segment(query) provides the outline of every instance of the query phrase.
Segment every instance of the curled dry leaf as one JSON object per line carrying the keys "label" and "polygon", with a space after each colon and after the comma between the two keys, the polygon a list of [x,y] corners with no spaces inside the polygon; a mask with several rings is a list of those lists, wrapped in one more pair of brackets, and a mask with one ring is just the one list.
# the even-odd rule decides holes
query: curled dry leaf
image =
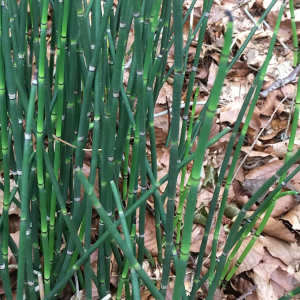
{"label": "curled dry leaf", "polygon": [[[284,42],[288,41],[291,37],[292,33],[291,28],[290,12],[291,11],[287,10],[286,14],[282,19],[279,30],[278,37],[282,42]],[[267,15],[266,20],[272,28],[274,28],[275,22],[274,18],[277,18],[279,9],[275,10],[274,7],[276,8],[276,6],[280,3],[276,3],[271,12]],[[299,19],[298,12],[296,9],[295,12],[297,30],[299,30]],[[268,0],[264,0],[264,2],[263,6],[265,10],[266,5],[269,5],[270,1]]]}
{"label": "curled dry leaf", "polygon": [[[247,62],[243,61],[245,62],[239,62],[235,63],[232,69],[228,72],[228,76],[234,80],[238,79],[236,78],[238,77],[242,78],[248,76],[246,75],[251,74],[251,69],[248,67]],[[242,96],[238,94],[234,96]],[[225,82],[226,84],[226,80],[225,78]],[[249,83],[251,83],[250,81]],[[241,88],[243,88],[242,86]]]}
{"label": "curled dry leaf", "polygon": [[[250,48],[247,54],[247,63],[248,65],[252,65],[257,67],[261,67],[264,62],[266,58],[266,55],[261,55],[260,51],[252,48],[251,50]],[[260,36],[260,38],[268,36],[270,36],[271,32],[261,32],[255,35],[256,39],[258,34]]]}
{"label": "curled dry leaf", "polygon": [[291,210],[285,215],[282,218],[281,216],[281,220],[283,220],[284,224],[285,224],[289,226],[294,230],[298,231],[299,233],[300,229],[300,207],[298,206],[296,207],[295,207]]}
{"label": "curled dry leaf", "polygon": [[215,292],[213,299],[214,300],[223,300],[227,299],[228,295],[226,295],[224,294],[224,290],[219,288],[220,287],[218,287]]}
{"label": "curled dry leaf", "polygon": [[[267,222],[263,230],[264,233],[270,236],[275,237],[276,237],[281,240],[284,241],[291,243],[295,243],[297,240],[295,234],[288,229],[281,220],[275,220],[274,218],[270,217]],[[254,227],[257,229],[262,221],[262,217],[258,219]]]}
{"label": "curled dry leaf", "polygon": [[[242,183],[236,180],[234,180],[232,184],[233,190],[234,190],[235,198],[236,201],[241,207],[246,204],[249,200],[251,196],[250,192],[247,190],[243,188]],[[251,211],[255,211],[257,208],[257,207],[254,203],[250,209]]]}
{"label": "curled dry leaf", "polygon": [[265,130],[263,135],[258,138],[263,141],[269,140],[275,137],[279,132],[284,131],[286,130],[288,121],[287,119],[280,119],[279,117],[275,117],[267,127]]}
{"label": "curled dry leaf", "polygon": [[198,194],[196,208],[198,208],[202,205],[206,206],[211,200],[213,196],[213,190],[209,188],[203,188]]}
{"label": "curled dry leaf", "polygon": [[278,97],[280,98],[284,98],[286,96],[293,96],[295,92],[295,85],[291,84],[288,84],[284,86],[279,89],[278,90]]}
{"label": "curled dry leaf", "polygon": [[258,285],[257,294],[255,299],[277,299],[282,296],[289,291],[293,289],[295,285],[300,281],[287,271],[282,269],[281,267],[273,264],[262,263],[253,269],[253,273],[248,271],[247,275]]}
{"label": "curled dry leaf", "polygon": [[[284,158],[286,156],[289,140],[285,140],[274,144],[269,144],[267,148],[265,150],[266,153],[269,153],[276,156],[280,158]],[[293,156],[299,149],[300,145],[300,141],[299,139],[295,139],[294,145],[292,153]]]}
{"label": "curled dry leaf", "polygon": [[271,158],[272,156],[268,153],[264,153],[266,152],[251,150],[250,152],[251,146],[242,146],[241,151],[247,154],[249,158],[250,157],[261,157],[259,158],[269,157]]}
{"label": "curled dry leaf", "polygon": [[277,200],[274,208],[271,215],[273,218],[278,217],[288,212],[292,209],[294,208],[297,203],[294,196],[290,195],[285,195],[287,196],[282,197]]}
{"label": "curled dry leaf", "polygon": [[[239,205],[242,206],[247,203],[250,197],[261,187],[264,182],[263,180],[257,179],[246,179],[243,184],[244,184],[244,188],[239,184],[237,182],[233,182],[233,186],[235,191],[236,199]],[[271,214],[271,217],[277,217],[287,212],[293,208],[296,204],[297,203],[293,195],[287,195],[283,197],[282,197],[277,200],[274,208]],[[257,209],[257,205],[255,203],[250,209],[251,211],[255,211]]]}
{"label": "curled dry leaf", "polygon": [[[237,97],[236,101],[225,106],[220,113],[220,121],[221,123],[226,122],[230,122],[228,123],[233,124],[235,123],[243,103],[243,99]],[[248,130],[248,133],[252,135],[256,135],[259,131],[261,127],[261,124],[259,118],[260,113],[259,108],[255,107],[250,123]],[[244,115],[242,122],[245,122],[246,118]]]}
{"label": "curled dry leaf", "polygon": [[[256,244],[259,247],[263,249],[263,256],[260,262],[250,270],[245,273],[241,273],[231,280],[231,286],[236,290],[243,294],[244,294],[253,287],[253,283],[249,281],[245,275],[246,274],[252,279],[254,283],[258,285],[258,290],[246,299],[251,299],[255,300],[266,299],[265,296],[272,297],[276,295],[277,299],[285,293],[293,288],[299,281],[295,268],[290,265],[291,260],[289,259],[284,262],[282,260],[287,253],[286,251],[280,251],[272,253],[279,256],[279,258],[270,254],[269,249],[271,247],[275,248],[278,244],[277,241],[282,244],[282,242],[277,239],[271,238],[271,243],[269,237],[260,236]],[[300,249],[297,245],[293,243],[293,250]],[[298,259],[294,257],[293,262]],[[288,245],[288,242],[283,244]],[[245,260],[249,259],[247,256]],[[247,238],[249,241],[250,237]],[[243,244],[247,242],[246,240]]]}
{"label": "curled dry leaf", "polygon": [[201,67],[197,69],[199,70],[198,71],[196,75],[196,78],[201,79],[202,79],[206,78],[208,74],[208,70],[205,69],[207,68],[203,68]]}
{"label": "curled dry leaf", "polygon": [[282,262],[279,258],[272,256],[266,247],[264,247],[264,255],[262,261],[264,263],[279,266],[283,269],[286,269],[287,267],[287,265]]}
{"label": "curled dry leaf", "polygon": [[251,148],[252,147],[246,146],[241,149],[245,154],[246,158],[246,159],[243,164],[243,168],[247,170],[249,170],[265,164],[271,160],[277,159],[278,158],[273,158],[269,153],[265,153],[260,151],[251,150],[251,152],[249,152]]}
{"label": "curled dry leaf", "polygon": [[288,266],[292,263],[299,262],[300,258],[300,247],[295,243],[290,243],[274,237],[268,236],[262,236],[260,237],[263,243],[264,247],[266,247],[272,256],[275,257],[279,258],[284,264]]}
{"label": "curled dry leaf", "polygon": [[[205,227],[201,225],[198,225],[194,224],[193,226],[192,235],[191,240],[192,238],[190,250],[192,252],[198,253],[199,252],[203,236],[204,236],[204,231]],[[206,253],[210,253],[212,246],[213,239],[214,229],[212,229],[209,234],[208,240],[206,248]],[[226,235],[222,226],[220,231],[220,235],[218,243],[218,247],[219,247],[224,243],[226,239]]]}
{"label": "curled dry leaf", "polygon": [[273,286],[274,291],[277,293],[278,297],[282,296],[286,293],[292,290],[296,284],[300,283],[299,282],[294,276],[285,270],[282,270],[281,267],[277,267],[271,274],[270,279]]}

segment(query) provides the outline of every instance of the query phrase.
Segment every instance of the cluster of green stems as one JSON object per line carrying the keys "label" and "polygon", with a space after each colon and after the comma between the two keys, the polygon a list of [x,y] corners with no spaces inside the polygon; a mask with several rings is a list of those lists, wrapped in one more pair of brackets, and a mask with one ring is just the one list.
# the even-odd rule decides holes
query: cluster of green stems
{"label": "cluster of green stems", "polygon": [[[287,177],[287,171],[300,157],[299,151],[292,155],[299,113],[300,93],[298,88],[288,152],[283,167],[267,181],[241,210],[228,236],[222,256],[217,258],[218,239],[229,190],[240,153],[273,51],[285,3],[282,4],[265,63],[259,71],[246,97],[233,129],[227,128],[208,140],[224,81],[228,72],[238,59],[259,26],[277,1],[273,0],[234,57],[230,59],[233,30],[233,18],[230,12],[226,12],[228,18],[217,76],[208,100],[197,119],[194,119],[196,104],[200,91],[199,85],[193,97],[197,69],[213,0],[204,0],[202,15],[195,28],[191,26],[186,44],[183,48],[183,25],[190,16],[193,25],[192,10],[197,0],[193,0],[186,14],[182,16],[182,0],[119,0],[115,8],[113,0],[102,1],[70,0],[10,0],[2,0],[0,19],[0,119],[1,169],[5,181],[0,186],[4,193],[0,224],[1,249],[0,254],[0,274],[7,300],[13,298],[9,273],[8,249],[12,252],[18,264],[17,300],[26,299],[56,299],[68,283],[74,292],[85,288],[86,299],[92,299],[92,281],[95,285],[100,299],[110,293],[110,262],[112,252],[118,265],[120,276],[115,299],[121,299],[124,289],[126,299],[140,299],[140,286],[145,285],[156,299],[165,299],[169,281],[170,267],[174,264],[176,276],[173,299],[194,299],[200,287],[209,277],[209,291],[206,298],[211,300],[219,285],[225,285],[250,250],[266,223],[278,198],[282,197],[281,188],[297,172],[298,168]],[[192,289],[188,294],[184,287],[185,272],[189,259],[193,218],[184,218],[183,207],[186,202],[185,214],[191,216],[195,210],[198,192],[203,183],[203,166],[206,150],[231,130],[231,135],[219,174],[205,225],[205,232],[199,252]],[[154,110],[161,88],[172,73],[174,78],[171,124],[167,144],[170,149],[169,173],[158,181],[157,155],[154,122]],[[155,224],[158,262],[163,267],[160,290],[142,267],[145,256],[153,268],[156,263],[145,245],[145,227],[146,203],[151,195],[154,199]],[[187,90],[187,95],[180,129],[182,87],[188,64],[188,50],[196,35],[198,39]],[[210,268],[203,278],[200,274],[213,217],[218,204],[219,209],[214,235]],[[21,210],[19,247],[11,237],[9,231],[9,208],[13,201]],[[229,270],[230,262],[257,220],[265,212],[267,212],[256,233],[233,269]],[[249,209],[278,178],[278,186],[264,201],[243,227],[239,228]],[[96,242],[91,245],[91,223],[93,208],[99,214],[99,230]],[[88,139],[92,139],[91,161],[89,174],[83,174],[82,168],[85,158],[85,150]],[[218,199],[233,148],[235,151],[220,204]],[[169,48],[174,44],[174,64],[165,75]],[[131,61],[127,85],[122,84],[125,66],[129,53]],[[181,175],[179,206],[175,211],[177,178]],[[45,297],[37,291],[39,286],[37,272],[43,275]],[[98,249],[97,271],[92,270],[90,256]],[[135,40],[127,54],[126,47],[133,24]],[[193,168],[185,186],[186,165],[193,160]],[[290,0],[293,35],[295,44],[294,3]],[[150,141],[151,164],[146,155],[146,138]],[[168,181],[166,191],[161,195],[158,187]],[[191,147],[198,137],[197,150],[191,154]],[[299,292],[296,288],[288,294],[285,300]],[[94,185],[99,186],[99,196],[94,193]],[[193,103],[190,119],[188,118],[191,99]],[[11,192],[11,173],[15,185]],[[137,208],[139,221],[138,231],[136,227]],[[243,115],[247,117],[240,132]],[[123,237],[117,228],[121,224]],[[299,55],[295,49],[295,62]],[[79,281],[74,283],[74,275]]]}

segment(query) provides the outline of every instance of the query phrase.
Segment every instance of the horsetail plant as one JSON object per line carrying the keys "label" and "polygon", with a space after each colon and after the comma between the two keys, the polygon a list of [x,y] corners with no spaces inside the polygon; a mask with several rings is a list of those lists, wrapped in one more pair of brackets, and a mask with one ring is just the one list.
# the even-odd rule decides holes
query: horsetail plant
{"label": "horsetail plant", "polygon": [[226,181],[225,185],[225,189],[223,193],[219,213],[215,229],[214,236],[212,251],[212,257],[213,259],[210,268],[210,281],[212,281],[214,277],[214,264],[216,256],[217,247],[216,247],[220,232],[221,223],[224,212],[226,205],[226,201],[233,176],[239,155],[243,142],[245,136],[247,132],[250,122],[252,114],[259,96],[264,77],[266,73],[267,67],[272,57],[277,34],[281,20],[285,5],[285,2],[283,2],[278,17],[268,52],[266,59],[263,65],[260,70],[259,75],[259,80],[257,84],[247,116],[239,138],[234,154],[233,159]]}
{"label": "horsetail plant", "polygon": [[[2,0],[1,4],[0,25],[0,165],[4,180],[0,187],[3,192],[3,210],[0,217],[0,275],[7,299],[14,299],[10,281],[8,254],[10,249],[18,263],[17,299],[57,299],[67,284],[77,296],[80,290],[85,290],[86,299],[93,299],[92,281],[100,298],[105,299],[111,295],[110,270],[112,253],[120,273],[115,295],[116,299],[141,299],[141,285],[146,287],[155,299],[165,299],[173,264],[176,277],[173,299],[194,299],[198,290],[209,276],[210,286],[207,299],[212,299],[218,285],[224,284],[234,274],[236,267],[228,272],[230,263],[245,238],[261,215],[267,213],[257,232],[238,262],[243,260],[264,226],[278,198],[294,192],[281,192],[282,185],[299,171],[299,167],[287,176],[287,171],[300,157],[299,151],[291,157],[299,111],[299,86],[297,96],[288,155],[282,168],[261,187],[239,213],[228,236],[222,257],[217,259],[218,236],[234,169],[263,81],[273,49],[284,5],[280,11],[267,57],[246,97],[233,129],[227,127],[208,141],[211,128],[226,75],[240,56],[259,26],[276,2],[272,1],[230,63],[230,48],[233,30],[233,19],[230,11],[216,79],[209,97],[196,121],[194,117],[200,86],[196,87],[196,74],[213,0],[204,1],[202,15],[194,27],[193,9],[197,1],[193,0],[184,17],[182,13],[183,1],[159,0],[128,1],[34,0]],[[189,258],[193,218],[184,218],[183,209],[186,200],[186,215],[192,215],[195,209],[198,191],[202,188],[203,164],[207,149],[231,131],[230,138],[206,220],[204,237],[200,247],[191,294],[184,289],[184,277]],[[171,122],[166,143],[170,139],[169,172],[158,181],[155,109],[162,87],[170,76],[174,76]],[[150,250],[146,248],[145,237],[147,200],[152,196],[154,200],[155,230],[158,253],[157,263],[163,268],[160,286],[142,268],[145,256],[153,269],[157,266]],[[205,256],[205,250],[226,169],[243,118],[252,99],[240,136],[225,187],[215,230],[210,270],[200,279],[200,272]],[[12,202],[21,209],[19,246],[9,234],[9,210]],[[279,184],[251,216],[246,215],[248,210],[279,177]],[[98,213],[99,229],[93,242],[92,235],[93,211]],[[174,65],[166,72],[168,53],[173,43],[175,51]],[[196,52],[192,64],[188,59],[190,44],[198,36]],[[185,104],[181,103],[183,83],[191,68]],[[190,28],[185,47],[183,43],[183,26],[190,16]],[[290,0],[295,58],[297,62],[293,4]],[[175,207],[177,179],[180,175],[179,208]],[[91,254],[98,250],[96,272],[91,265]],[[90,164],[88,175],[82,172],[90,150]],[[187,164],[193,161],[193,167],[186,186]],[[35,293],[40,286],[36,274],[43,277],[42,293]],[[281,298],[288,299],[300,291],[296,289]],[[197,150],[191,154],[191,147],[198,137]],[[130,50],[125,52],[132,34],[134,38]],[[159,189],[165,182],[169,183],[162,195]],[[240,225],[245,217],[248,221],[239,231]],[[189,120],[190,100],[194,97]],[[145,154],[148,148],[151,152],[151,159]],[[181,127],[181,107],[184,107]],[[123,236],[118,230],[120,224]]]}

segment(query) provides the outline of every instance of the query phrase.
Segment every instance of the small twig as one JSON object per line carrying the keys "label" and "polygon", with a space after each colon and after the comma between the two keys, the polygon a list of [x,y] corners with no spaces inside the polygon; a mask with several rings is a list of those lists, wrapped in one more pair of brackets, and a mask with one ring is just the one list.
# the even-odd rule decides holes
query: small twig
{"label": "small twig", "polygon": [[221,53],[221,50],[220,49],[208,44],[204,43],[203,44],[203,45],[209,48],[211,48],[211,49],[216,51],[217,52]]}
{"label": "small twig", "polygon": [[112,295],[111,297],[111,294],[107,294],[106,296],[101,299],[102,300],[106,300],[111,299]]}
{"label": "small twig", "polygon": [[296,78],[300,71],[300,64],[294,68],[294,70],[288,76],[282,79],[279,79],[276,81],[263,91],[260,94],[261,97],[267,97],[268,93],[279,88],[288,84],[288,83],[292,82],[297,79]]}
{"label": "small twig", "polygon": [[247,65],[248,67],[256,72],[260,71],[258,69],[254,67],[249,65],[248,63]]}
{"label": "small twig", "polygon": [[38,271],[34,270],[33,269],[33,273],[37,275],[38,275],[38,281],[39,287],[40,299],[43,299],[45,296],[43,281],[42,273]]}
{"label": "small twig", "polygon": [[76,297],[77,299],[75,300],[79,300],[81,298],[80,295],[79,285],[77,272],[76,271],[74,275],[75,279],[76,293]]}
{"label": "small twig", "polygon": [[[52,133],[53,138],[71,147],[76,149],[77,148],[76,146],[65,141],[53,134]],[[92,152],[92,149],[90,149],[84,148],[83,151],[90,152]],[[98,149],[98,151],[102,151],[102,149]]]}
{"label": "small twig", "polygon": [[[257,23],[255,19],[254,18],[247,9],[245,6],[244,11],[249,18],[253,23],[255,25],[257,25]],[[262,31],[264,30],[260,27],[258,27],[259,32],[260,31]]]}
{"label": "small twig", "polygon": [[[289,49],[286,44],[282,42],[282,41],[278,39],[278,36],[277,38],[278,42],[282,45],[285,50],[289,51]],[[271,26],[264,20],[263,19],[263,24],[269,29],[271,30]]]}
{"label": "small twig", "polygon": [[252,295],[253,292],[257,289],[258,285],[256,283],[251,289],[250,291],[242,295],[238,298],[235,300],[240,300],[247,299],[245,298],[249,296]]}

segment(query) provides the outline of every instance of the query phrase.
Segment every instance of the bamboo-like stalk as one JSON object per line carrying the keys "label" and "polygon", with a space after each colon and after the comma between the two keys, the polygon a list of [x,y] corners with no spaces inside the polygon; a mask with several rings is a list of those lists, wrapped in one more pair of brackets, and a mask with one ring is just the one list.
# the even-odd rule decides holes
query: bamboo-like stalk
{"label": "bamboo-like stalk", "polygon": [[[182,171],[181,178],[180,189],[180,193],[179,204],[173,224],[173,228],[177,227],[177,229],[176,246],[179,247],[180,237],[180,229],[182,225],[182,218],[184,199],[185,201],[184,194],[184,186],[186,171],[186,166],[185,166]],[[190,119],[190,123],[188,131],[187,140],[185,150],[184,157],[185,159],[188,155],[190,148],[191,135],[192,131],[195,109],[200,88],[198,85],[193,101],[193,105]]]}
{"label": "bamboo-like stalk", "polygon": [[[69,8],[69,0],[64,0],[63,9],[63,16],[62,27],[58,39],[60,39],[60,53],[59,57],[58,66],[56,69],[56,75],[58,79],[58,96],[56,104],[57,115],[56,130],[55,134],[58,138],[62,138],[62,118],[63,114],[64,94],[64,86],[65,74],[64,70],[66,38],[67,38],[67,32]],[[50,262],[51,266],[53,264],[54,250],[54,234],[56,203],[56,195],[52,189],[51,198],[50,216],[49,233],[49,242]],[[61,142],[56,139],[55,146],[54,167],[54,171],[57,179],[58,175],[60,166],[61,154]]]}
{"label": "bamboo-like stalk", "polygon": [[[176,191],[177,175],[176,171],[178,160],[178,149],[179,127],[181,93],[183,81],[183,43],[182,10],[182,6],[180,1],[173,1],[173,16],[177,19],[173,26],[174,26],[175,47],[174,78],[173,100],[172,109],[171,136],[170,156],[169,163],[168,198],[167,206],[166,225],[165,231],[166,233],[166,239],[165,256],[163,264],[163,271],[161,285],[161,293],[165,298],[168,283],[173,243],[173,233],[174,203]],[[181,296],[182,292],[180,291],[178,296]]]}
{"label": "bamboo-like stalk", "polygon": [[[44,144],[42,139],[43,135],[44,113],[44,101],[45,95],[44,91],[45,77],[46,51],[46,35],[47,23],[48,7],[49,1],[45,0],[43,3],[42,9],[41,30],[39,59],[38,76],[38,110],[37,133],[36,149],[37,153],[37,181],[38,185],[41,215],[41,227],[42,237],[44,256],[44,272],[45,294],[47,295],[50,290],[50,258],[48,237],[47,218],[46,202],[44,184],[44,176],[43,153]],[[18,300],[21,300],[22,294],[18,293]]]}
{"label": "bamboo-like stalk", "polygon": [[2,35],[3,21],[3,10],[6,9],[3,2],[1,3],[0,26],[0,107],[1,133],[1,138],[3,163],[4,179],[4,184],[3,191],[4,191],[2,219],[2,232],[1,243],[0,264],[1,274],[6,295],[9,299],[13,299],[11,290],[10,285],[10,279],[8,275],[8,250],[9,228],[9,218],[8,214],[9,208],[10,181],[10,177],[9,175],[10,171],[9,162],[8,140],[7,123],[7,113],[5,89],[5,76],[4,69],[3,46],[3,39]]}
{"label": "bamboo-like stalk", "polygon": [[[29,188],[28,184],[30,167],[29,161],[32,148],[31,141],[32,143],[32,128],[33,114],[35,106],[35,100],[37,88],[37,71],[34,76],[35,76],[32,82],[32,87],[30,97],[29,105],[26,122],[25,138],[24,147],[24,158],[22,168],[22,174],[24,182],[23,181],[21,192],[21,213],[20,232],[19,251],[20,255],[18,263],[18,279],[20,283],[24,283],[24,278],[25,256],[31,261],[31,257],[32,256],[28,257],[28,253],[26,249],[30,249],[31,253],[31,244],[26,245],[27,241],[27,231],[29,234],[31,230],[28,226],[28,214],[29,200],[28,196],[29,192],[28,188]],[[19,283],[17,293],[23,295],[23,285]],[[33,265],[29,263],[28,268]]]}

